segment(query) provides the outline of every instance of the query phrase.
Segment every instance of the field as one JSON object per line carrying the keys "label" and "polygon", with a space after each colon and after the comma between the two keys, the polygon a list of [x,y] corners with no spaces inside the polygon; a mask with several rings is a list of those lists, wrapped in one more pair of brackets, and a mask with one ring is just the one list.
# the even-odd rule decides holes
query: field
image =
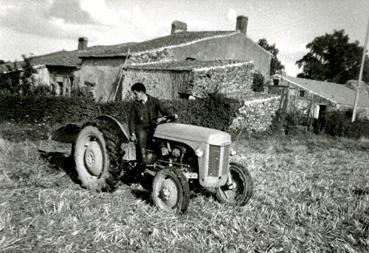
{"label": "field", "polygon": [[61,145],[49,140],[15,141],[7,140],[3,130],[0,139],[0,252],[368,252],[369,245],[369,142],[330,138],[308,134],[297,136],[270,136],[262,138],[239,139],[233,147],[239,152],[233,159],[248,166],[254,181],[254,195],[246,207],[234,208],[218,203],[210,193],[193,193],[188,213],[181,215],[161,212],[151,204],[148,193],[138,185],[122,185],[115,193],[91,193],[79,186],[73,168],[65,157],[48,162],[40,158],[38,149],[51,151],[68,152],[70,147]]}

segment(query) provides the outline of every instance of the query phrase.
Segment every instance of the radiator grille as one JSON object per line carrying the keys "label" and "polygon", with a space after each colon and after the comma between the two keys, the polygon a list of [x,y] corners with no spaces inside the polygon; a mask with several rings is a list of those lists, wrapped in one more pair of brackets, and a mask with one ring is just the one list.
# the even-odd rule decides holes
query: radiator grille
{"label": "radiator grille", "polygon": [[209,160],[208,175],[211,176],[218,176],[219,165],[220,155],[220,147],[218,146],[210,145],[209,154]]}
{"label": "radiator grille", "polygon": [[[222,172],[226,172],[226,169],[223,168],[227,168],[229,160],[229,146],[225,146],[225,147],[210,145],[209,152],[209,160],[208,175],[216,177],[220,176],[220,170],[222,170]],[[221,157],[225,157],[222,160]],[[221,169],[220,165],[221,166],[223,167]]]}
{"label": "radiator grille", "polygon": [[223,161],[222,173],[223,175],[227,174],[227,170],[229,163],[230,146],[225,146],[224,149],[223,158],[224,156]]}

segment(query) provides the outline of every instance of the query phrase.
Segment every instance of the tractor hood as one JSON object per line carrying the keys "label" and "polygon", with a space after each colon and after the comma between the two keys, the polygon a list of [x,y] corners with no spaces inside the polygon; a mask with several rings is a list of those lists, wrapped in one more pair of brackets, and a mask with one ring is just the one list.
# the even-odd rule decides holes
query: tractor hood
{"label": "tractor hood", "polygon": [[218,145],[222,146],[231,144],[231,138],[230,134],[222,131],[209,128],[191,125],[187,124],[171,123],[162,124],[157,126],[154,136],[155,137],[164,139],[168,139],[176,141],[187,140],[189,141],[205,143],[213,145]]}

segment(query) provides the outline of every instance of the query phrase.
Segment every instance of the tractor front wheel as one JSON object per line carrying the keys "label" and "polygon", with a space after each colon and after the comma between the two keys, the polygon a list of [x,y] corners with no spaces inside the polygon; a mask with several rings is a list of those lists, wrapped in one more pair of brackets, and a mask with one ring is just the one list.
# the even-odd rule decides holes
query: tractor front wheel
{"label": "tractor front wheel", "polygon": [[153,181],[152,192],[152,198],[154,203],[161,209],[167,211],[175,211],[179,213],[182,213],[186,211],[189,205],[190,197],[190,192],[189,185],[186,178],[181,171],[173,169],[165,169],[158,172],[155,176]]}
{"label": "tractor front wheel", "polygon": [[252,195],[253,187],[252,179],[249,172],[246,167],[236,163],[230,163],[229,174],[229,178],[227,182],[224,186],[218,187],[216,190],[216,196],[218,200],[222,203],[226,203],[235,206],[243,206],[247,204]]}

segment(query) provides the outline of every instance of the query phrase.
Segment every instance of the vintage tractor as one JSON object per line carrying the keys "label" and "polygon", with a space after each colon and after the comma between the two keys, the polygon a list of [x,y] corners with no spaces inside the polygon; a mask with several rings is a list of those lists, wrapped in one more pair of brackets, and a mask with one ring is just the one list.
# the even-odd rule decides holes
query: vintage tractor
{"label": "vintage tractor", "polygon": [[130,143],[126,129],[119,121],[110,116],[104,115],[99,117],[80,126],[73,124],[69,124],[55,132],[53,139],[61,142],[72,143],[72,151],[78,175],[82,186],[88,189],[96,191],[114,191],[122,181],[125,182],[127,178],[136,178],[143,187],[151,191],[152,200],[160,209],[182,212],[186,211],[190,200],[190,190],[201,188],[212,189],[219,201],[227,204],[241,206],[248,202],[252,194],[252,179],[246,167],[236,163],[230,162],[230,153],[231,137],[228,133],[213,129],[197,126],[172,122],[171,118],[165,117],[161,118],[161,122],[157,125],[151,145],[147,152],[147,163],[145,168],[137,168],[134,152]]}

